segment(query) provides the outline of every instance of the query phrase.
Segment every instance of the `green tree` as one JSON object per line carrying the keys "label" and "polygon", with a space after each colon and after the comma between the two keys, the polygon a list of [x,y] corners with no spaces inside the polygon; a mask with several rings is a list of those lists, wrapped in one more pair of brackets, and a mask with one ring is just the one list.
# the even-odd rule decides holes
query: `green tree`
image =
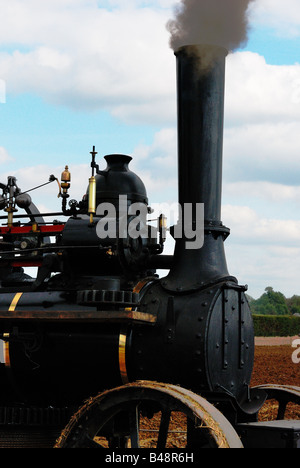
{"label": "green tree", "polygon": [[291,313],[287,304],[287,300],[283,294],[279,292],[275,292],[272,287],[267,287],[264,294],[257,300],[252,301],[250,305],[251,309],[254,314],[263,315],[289,315]]}
{"label": "green tree", "polygon": [[288,299],[287,300],[287,305],[289,310],[292,315],[296,314],[300,314],[300,296],[294,295],[292,298]]}

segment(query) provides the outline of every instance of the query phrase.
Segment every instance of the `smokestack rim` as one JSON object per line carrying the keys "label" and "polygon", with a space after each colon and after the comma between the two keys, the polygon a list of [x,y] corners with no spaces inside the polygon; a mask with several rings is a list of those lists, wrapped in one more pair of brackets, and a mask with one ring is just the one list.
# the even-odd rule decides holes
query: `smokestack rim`
{"label": "smokestack rim", "polygon": [[212,44],[208,44],[202,43],[204,44],[187,44],[179,47],[178,49],[174,50],[174,55],[177,56],[182,54],[200,56],[203,54],[211,53],[212,55],[216,57],[221,56],[228,56],[229,52],[230,51],[226,48],[222,46]]}

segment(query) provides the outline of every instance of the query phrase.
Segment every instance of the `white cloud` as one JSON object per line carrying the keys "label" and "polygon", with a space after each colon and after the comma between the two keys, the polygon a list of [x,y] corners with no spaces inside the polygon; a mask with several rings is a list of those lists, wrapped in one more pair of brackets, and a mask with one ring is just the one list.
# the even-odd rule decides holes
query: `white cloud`
{"label": "white cloud", "polygon": [[177,202],[177,139],[176,128],[165,128],[155,134],[152,145],[141,145],[135,148],[133,153],[134,159],[131,169],[140,175],[147,187],[150,202],[167,202],[172,203]]}
{"label": "white cloud", "polygon": [[237,244],[235,239],[229,239],[226,244],[227,259],[230,273],[238,278],[240,284],[245,284],[249,285],[248,293],[252,296],[256,298],[260,297],[267,286],[272,286],[275,290],[283,292],[287,298],[299,293],[299,286],[297,280],[299,275],[300,257],[300,248],[286,246],[250,245],[241,245]]}
{"label": "white cloud", "polygon": [[231,228],[231,234],[225,244],[226,255],[230,274],[236,276],[241,284],[249,284],[249,295],[258,298],[267,286],[272,286],[283,293],[288,297],[299,293],[299,286],[297,281],[300,265],[300,220],[288,220],[274,219],[259,215],[256,211],[247,206],[231,205],[224,205],[223,210],[223,222]]}
{"label": "white cloud", "polygon": [[0,36],[1,46],[13,44],[14,52],[1,52],[0,57],[1,78],[6,80],[9,93],[36,92],[47,101],[82,109],[106,109],[124,120],[138,121],[145,120],[167,121],[174,120],[175,100],[175,59],[168,45],[168,33],[164,25],[171,14],[169,10],[149,8],[118,8],[111,11],[97,7],[97,2],[93,1],[60,2],[28,0],[4,2],[0,0],[1,15],[3,20]]}
{"label": "white cloud", "polygon": [[253,22],[265,26],[273,27],[277,32],[279,34],[284,37],[296,37],[300,35],[300,5],[298,0],[255,0],[257,1],[253,4],[251,17]]}
{"label": "white cloud", "polygon": [[12,157],[9,154],[5,148],[0,146],[0,164],[8,162],[8,161],[12,161]]}
{"label": "white cloud", "polygon": [[[103,2],[77,0],[73,3],[69,0],[46,0],[42,2],[35,0],[0,0],[2,23],[0,38],[2,46],[12,47],[14,51],[0,53],[1,78],[6,80],[8,93],[35,92],[49,102],[87,110],[105,109],[124,121],[133,123],[142,122],[166,125],[175,122],[176,112],[175,100],[176,94],[175,58],[168,45],[169,35],[165,26],[167,21],[172,15],[172,1],[147,3],[147,8],[142,1],[123,2],[119,1]],[[300,118],[300,65],[288,66],[270,66],[258,54],[244,52],[228,56],[227,62],[226,119],[227,125],[238,125],[248,123],[287,121]],[[115,7],[109,11],[102,6]]]}
{"label": "white cloud", "polygon": [[229,225],[236,242],[243,243],[247,245],[262,244],[280,246],[286,246],[298,248],[300,249],[300,220],[293,220],[271,219],[259,215],[252,209],[247,206],[231,205],[225,205],[222,210],[224,223]]}
{"label": "white cloud", "polygon": [[268,65],[263,57],[257,54],[249,52],[243,52],[228,56],[227,64],[224,153],[224,174],[226,182],[241,181],[268,181],[274,183],[288,185],[300,185],[300,142],[299,138],[300,130],[300,64],[289,66],[278,66]]}
{"label": "white cloud", "polygon": [[266,122],[289,122],[297,120],[300,121],[300,65],[282,66],[269,65],[263,57],[256,53],[248,52],[241,52],[230,55],[227,60],[226,91],[226,115],[227,125],[234,126],[253,123],[258,124]]}
{"label": "white cloud", "polygon": [[176,161],[177,147],[177,133],[175,128],[163,128],[154,135],[153,143],[149,146],[145,145],[140,145],[135,149],[134,154],[139,160],[147,158],[152,160],[153,166],[164,167],[168,167],[168,170],[170,170],[170,166]]}
{"label": "white cloud", "polygon": [[[109,7],[116,7],[126,9],[130,8],[145,7],[145,6],[155,8],[163,8],[168,9],[171,7],[173,7],[176,2],[176,0],[149,0],[145,2],[145,0],[127,0],[125,3],[124,0],[104,0],[97,3],[103,7],[107,5]],[[177,3],[179,3],[179,0],[177,0]]]}
{"label": "white cloud", "polygon": [[[296,204],[300,206],[300,185],[296,186],[292,186],[263,181],[248,181],[244,182],[236,181],[238,182],[224,183],[224,191],[227,198],[231,196],[231,199],[240,199],[243,197],[250,199],[258,199],[267,201],[276,204],[282,203],[287,204]],[[297,212],[296,216],[298,216]]]}
{"label": "white cloud", "polygon": [[224,205],[231,205],[246,206],[250,209],[255,211],[258,216],[271,219],[281,220],[283,224],[283,229],[285,229],[285,223],[294,220],[299,221],[300,203],[300,186],[292,186],[267,182],[250,181],[252,182],[239,182],[225,183],[223,186],[223,201]]}
{"label": "white cloud", "polygon": [[267,181],[279,184],[288,185],[300,185],[300,142],[299,138],[300,130],[300,122],[295,121],[290,123],[270,123],[247,125],[226,129],[224,143],[224,177],[227,182],[240,181]]}
{"label": "white cloud", "polygon": [[4,80],[2,79],[0,79],[0,104],[5,104],[6,102],[6,84]]}

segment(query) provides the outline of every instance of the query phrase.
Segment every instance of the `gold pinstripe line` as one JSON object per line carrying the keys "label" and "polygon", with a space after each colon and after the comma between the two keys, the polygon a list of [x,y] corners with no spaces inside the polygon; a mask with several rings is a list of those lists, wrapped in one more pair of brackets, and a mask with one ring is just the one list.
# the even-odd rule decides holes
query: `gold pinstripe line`
{"label": "gold pinstripe line", "polygon": [[9,312],[14,312],[22,295],[24,294],[22,293],[17,293],[14,297],[14,298],[9,308]]}
{"label": "gold pinstripe line", "polygon": [[126,328],[122,330],[121,331],[119,338],[119,366],[121,378],[124,385],[128,383],[129,383],[128,374],[127,376],[126,357],[126,352],[127,334],[127,330]]}

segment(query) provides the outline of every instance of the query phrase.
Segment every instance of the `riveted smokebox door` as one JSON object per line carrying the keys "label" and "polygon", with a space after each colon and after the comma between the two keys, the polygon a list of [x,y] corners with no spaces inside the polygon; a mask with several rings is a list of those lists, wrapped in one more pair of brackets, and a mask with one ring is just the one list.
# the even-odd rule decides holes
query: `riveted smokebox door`
{"label": "riveted smokebox door", "polygon": [[223,369],[228,369],[230,358],[230,330],[232,326],[232,321],[238,322],[238,326],[236,330],[237,334],[238,344],[239,368],[242,369],[245,365],[247,344],[245,334],[246,312],[246,307],[247,305],[244,297],[240,290],[233,297],[229,290],[225,289],[223,293],[223,340],[222,344],[223,348]]}
{"label": "riveted smokebox door", "polygon": [[250,382],[253,367],[254,345],[253,323],[250,310],[242,290],[236,284],[236,287],[225,286],[220,292],[212,309],[209,323],[207,339],[207,362],[209,373],[211,387],[216,391],[225,391],[237,397],[243,394]]}

